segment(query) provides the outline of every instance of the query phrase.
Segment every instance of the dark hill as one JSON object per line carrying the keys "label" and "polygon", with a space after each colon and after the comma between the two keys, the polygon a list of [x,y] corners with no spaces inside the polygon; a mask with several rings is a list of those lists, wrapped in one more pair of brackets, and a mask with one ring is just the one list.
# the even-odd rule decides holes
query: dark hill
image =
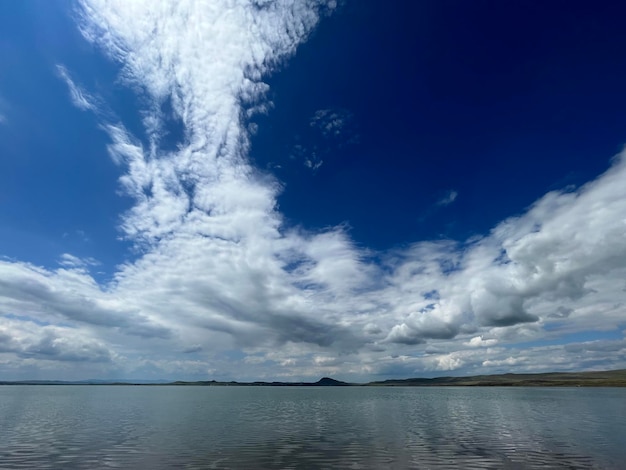
{"label": "dark hill", "polygon": [[324,377],[319,380],[319,381],[312,385],[321,386],[346,386],[351,385],[348,383],[340,381],[328,377]]}

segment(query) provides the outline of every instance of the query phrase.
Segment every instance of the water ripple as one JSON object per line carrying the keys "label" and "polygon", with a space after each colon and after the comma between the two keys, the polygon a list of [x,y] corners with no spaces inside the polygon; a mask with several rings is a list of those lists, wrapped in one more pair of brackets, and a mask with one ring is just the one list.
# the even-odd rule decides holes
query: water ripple
{"label": "water ripple", "polygon": [[180,468],[185,469],[273,468],[426,469],[464,468],[469,469],[618,469],[626,459],[626,451],[620,439],[626,434],[626,389],[598,389],[356,388],[106,387],[72,387],[0,386],[0,469]]}

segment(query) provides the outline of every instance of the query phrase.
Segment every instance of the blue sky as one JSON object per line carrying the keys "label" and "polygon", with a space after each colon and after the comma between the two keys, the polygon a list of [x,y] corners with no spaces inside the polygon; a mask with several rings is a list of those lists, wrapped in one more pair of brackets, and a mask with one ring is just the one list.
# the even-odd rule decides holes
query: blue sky
{"label": "blue sky", "polygon": [[5,2],[0,5],[0,360],[2,379],[80,379],[84,378],[298,380],[330,375],[345,380],[559,370],[626,368],[626,163],[621,153],[626,139],[626,35],[620,22],[625,7],[613,3],[458,1],[395,2],[353,1],[126,2],[87,0],[78,2]]}

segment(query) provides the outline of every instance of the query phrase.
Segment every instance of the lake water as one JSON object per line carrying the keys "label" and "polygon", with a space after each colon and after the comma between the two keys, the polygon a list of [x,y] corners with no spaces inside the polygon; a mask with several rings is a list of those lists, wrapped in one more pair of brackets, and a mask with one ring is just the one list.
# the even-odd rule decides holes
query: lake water
{"label": "lake water", "polygon": [[455,388],[291,387],[59,386],[0,386],[0,469],[21,468],[91,469],[96,468],[243,468],[347,468],[423,469],[456,468],[472,469],[626,468],[626,389],[566,388]]}

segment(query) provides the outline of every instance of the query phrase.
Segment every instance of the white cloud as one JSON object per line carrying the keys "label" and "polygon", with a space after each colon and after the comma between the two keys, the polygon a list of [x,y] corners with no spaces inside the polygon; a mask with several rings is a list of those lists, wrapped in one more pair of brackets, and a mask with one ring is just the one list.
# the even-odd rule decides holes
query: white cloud
{"label": "white cloud", "polygon": [[442,206],[447,206],[451,204],[456,200],[458,196],[458,192],[454,190],[449,190],[437,203],[437,205]]}
{"label": "white cloud", "polygon": [[304,162],[305,166],[313,171],[315,171],[319,169],[322,165],[323,164],[323,160],[317,160],[315,159],[315,155],[313,155],[313,158],[305,158]]}
{"label": "white cloud", "polygon": [[464,343],[463,344],[463,345],[473,347],[484,347],[493,346],[497,344],[499,340],[493,338],[489,339],[485,339],[481,336],[477,336],[472,338],[468,341]]}
{"label": "white cloud", "polygon": [[[623,242],[626,187],[622,183],[626,170],[621,156],[603,176],[574,192],[552,192],[540,199],[522,216],[509,219],[496,226],[488,236],[472,241],[464,247],[460,258],[458,249],[452,245],[449,253],[441,253],[436,263],[421,260],[422,272],[407,279],[403,277],[398,284],[410,282],[426,284],[429,290],[434,279],[440,297],[429,309],[421,311],[417,307],[395,331],[404,333],[397,337],[405,342],[432,336],[424,325],[431,321],[444,321],[471,329],[511,326],[527,322],[548,323],[560,308],[571,308],[570,321],[574,323],[590,318],[591,311],[583,309],[588,303],[593,305],[594,317],[590,323],[618,326],[618,320],[613,305],[623,305],[626,297],[610,279],[621,276],[626,258],[626,246]],[[424,299],[421,308],[430,301]],[[446,266],[455,266],[448,272]],[[612,298],[607,302],[605,296]]]}
{"label": "white cloud", "polygon": [[131,299],[122,299],[102,289],[84,269],[61,269],[50,271],[25,263],[0,261],[0,311],[10,314],[23,315],[53,324],[113,329],[122,333],[136,336],[166,338],[171,334],[167,328],[151,320],[134,305]]}
{"label": "white cloud", "polygon": [[78,333],[71,328],[46,325],[42,326],[32,321],[5,317],[0,325],[0,353],[12,353],[22,359],[35,359],[47,361],[78,362],[111,362],[115,354],[110,351],[103,343],[94,338],[86,338],[84,332]]}
{"label": "white cloud", "polygon": [[[536,346],[514,355],[506,345],[545,338],[544,327],[569,332],[623,327],[626,271],[626,165],[620,156],[605,174],[574,192],[549,192],[521,215],[504,221],[484,236],[464,242],[442,241],[416,243],[405,249],[376,254],[357,246],[341,226],[317,233],[286,228],[275,204],[281,184],[255,170],[248,161],[247,110],[261,108],[267,87],[261,80],[279,62],[289,57],[316,25],[323,8],[316,2],[273,1],[262,8],[245,1],[134,2],[96,0],[83,2],[81,31],[123,66],[123,80],[145,90],[150,99],[143,119],[152,143],[147,149],[120,123],[102,123],[111,140],[109,154],[124,171],[120,186],[136,203],[122,218],[122,230],[142,251],[138,260],[119,266],[111,283],[99,285],[86,270],[91,261],[62,254],[62,269],[50,270],[17,261],[0,261],[0,353],[19,361],[91,361],[130,375],[156,369],[168,373],[209,374],[234,378],[301,377],[324,371],[362,377],[381,374],[417,375],[420,371],[477,370],[483,372],[513,365],[530,370],[547,351],[553,356],[540,363],[546,367],[593,367],[578,351]],[[157,144],[166,117],[157,110],[170,99],[176,118],[184,123],[185,142],[175,151],[160,150]],[[619,342],[605,347],[618,352],[611,361],[601,354],[606,345],[583,347],[591,356],[612,365],[625,365],[624,350]],[[74,104],[88,110],[95,103],[65,75]],[[325,114],[315,122],[331,134],[341,128],[341,121]],[[225,359],[221,352],[234,349],[246,351],[241,361]],[[452,203],[457,195],[453,190],[443,199]]]}
{"label": "white cloud", "polygon": [[69,73],[65,67],[61,65],[57,65],[56,67],[58,75],[67,85],[70,93],[70,98],[74,106],[84,111],[97,111],[98,107],[96,98],[85,91],[73,81]]}
{"label": "white cloud", "polygon": [[340,109],[321,109],[316,111],[310,121],[309,125],[314,128],[318,129],[324,137],[329,138],[338,137],[344,132],[346,127],[353,118],[352,115],[349,111]]}
{"label": "white cloud", "polygon": [[80,258],[75,256],[68,253],[65,253],[61,255],[59,262],[60,265],[66,268],[73,269],[84,269],[90,266],[96,266],[100,263],[98,261],[92,258]]}

